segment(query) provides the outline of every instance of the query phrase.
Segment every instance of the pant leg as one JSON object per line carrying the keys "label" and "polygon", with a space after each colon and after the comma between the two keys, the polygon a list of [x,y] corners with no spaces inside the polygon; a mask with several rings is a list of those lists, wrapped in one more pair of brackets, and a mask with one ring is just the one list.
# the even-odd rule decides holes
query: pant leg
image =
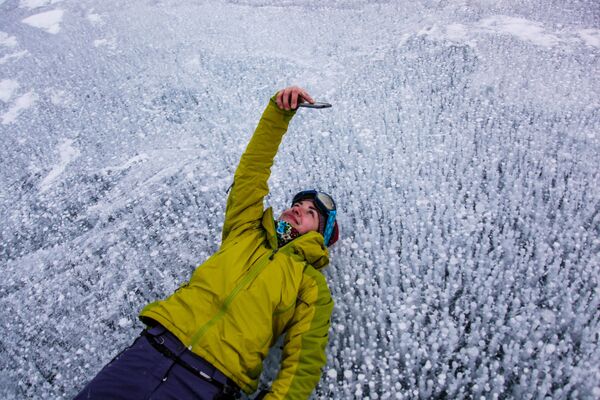
{"label": "pant leg", "polygon": [[165,378],[157,389],[152,394],[148,400],[214,400],[218,398],[217,396],[221,394],[221,389],[213,384],[202,379],[187,369],[176,363],[168,372]]}
{"label": "pant leg", "polygon": [[169,370],[173,367],[174,361],[164,356],[153,347],[145,336],[140,336],[133,344],[104,367],[84,388],[73,400],[81,400],[85,399],[94,400],[125,400],[148,399],[150,396],[163,381]]}

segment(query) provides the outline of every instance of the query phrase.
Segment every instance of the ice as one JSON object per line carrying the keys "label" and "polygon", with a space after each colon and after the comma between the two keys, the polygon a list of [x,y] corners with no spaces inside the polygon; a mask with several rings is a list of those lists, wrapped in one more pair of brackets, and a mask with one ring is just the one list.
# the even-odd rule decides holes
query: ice
{"label": "ice", "polygon": [[[316,100],[333,103],[331,110],[299,110],[275,160],[266,204],[280,212],[297,190],[318,187],[336,196],[342,239],[331,249],[331,264],[325,273],[335,301],[327,350],[328,360],[313,399],[520,398],[598,398],[600,390],[599,307],[600,102],[598,5],[591,0],[535,2],[491,1],[430,2],[339,0],[183,2],[146,2],[29,0],[0,2],[0,288],[0,399],[71,399],[97,371],[137,337],[143,326],[135,317],[143,305],[169,295],[188,279],[195,268],[218,249],[228,187],[240,156],[269,97],[285,84],[303,84]],[[282,337],[265,364],[260,386],[267,387],[277,374]]]}
{"label": "ice", "polygon": [[61,2],[62,0],[20,0],[19,5],[24,8],[33,9],[39,8],[45,6]]}

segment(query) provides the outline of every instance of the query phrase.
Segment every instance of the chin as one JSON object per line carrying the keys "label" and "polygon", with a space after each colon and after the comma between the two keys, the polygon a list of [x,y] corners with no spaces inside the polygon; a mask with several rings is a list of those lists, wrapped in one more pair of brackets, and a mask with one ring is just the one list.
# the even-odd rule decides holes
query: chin
{"label": "chin", "polygon": [[281,215],[279,219],[284,221],[290,224],[292,227],[297,228],[297,227],[293,220],[284,215]]}

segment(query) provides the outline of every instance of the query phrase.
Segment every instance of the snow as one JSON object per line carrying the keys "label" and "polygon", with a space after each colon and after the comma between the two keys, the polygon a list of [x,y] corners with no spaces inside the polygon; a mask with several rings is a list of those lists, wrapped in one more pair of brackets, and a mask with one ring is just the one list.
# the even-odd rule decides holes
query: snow
{"label": "snow", "polygon": [[584,29],[546,26],[540,22],[519,17],[512,17],[504,15],[496,15],[481,19],[475,23],[471,22],[463,24],[457,23],[427,25],[420,29],[418,35],[459,43],[466,43],[473,47],[477,47],[477,43],[486,35],[505,35],[533,45],[549,48],[557,46],[564,46],[568,47],[574,42],[582,42],[589,46],[598,47],[600,43],[600,30],[592,28]]}
{"label": "snow", "polygon": [[97,39],[96,41],[95,39],[93,43],[95,47],[98,47],[109,44],[107,39]]}
{"label": "snow", "polygon": [[73,101],[73,94],[61,89],[57,88],[49,88],[45,91],[50,97],[51,103],[57,106],[66,106],[70,105]]}
{"label": "snow", "polygon": [[38,95],[34,91],[30,91],[17,98],[6,112],[1,115],[1,121],[3,125],[14,123],[22,112],[34,106],[38,99]]}
{"label": "snow", "polygon": [[108,174],[115,172],[125,171],[133,167],[137,164],[142,163],[148,161],[149,157],[147,154],[141,154],[133,157],[121,165],[116,166],[112,166],[107,167],[102,170],[103,173]]}
{"label": "snow", "polygon": [[115,38],[105,38],[101,39],[97,39],[93,41],[93,45],[96,47],[106,47],[111,49],[115,49],[117,47]]}
{"label": "snow", "polygon": [[21,51],[19,51],[14,53],[3,55],[5,56],[0,57],[0,64],[4,64],[12,60],[13,61],[17,60],[23,57],[29,53],[25,50]]}
{"label": "snow", "polygon": [[18,88],[20,84],[16,81],[11,79],[4,79],[0,81],[0,101],[7,103],[12,97],[14,93]]}
{"label": "snow", "polygon": [[61,29],[60,25],[63,17],[64,11],[60,9],[55,9],[57,10],[53,10],[33,15],[22,20],[22,22],[27,24],[33,27],[42,29],[52,34],[57,34]]}
{"label": "snow", "polygon": [[[303,84],[316,100],[332,102],[331,110],[299,110],[275,160],[266,203],[281,211],[296,190],[315,186],[335,195],[340,208],[341,240],[331,249],[331,264],[325,273],[335,301],[325,368],[313,399],[519,398],[598,398],[600,393],[599,304],[600,105],[598,5],[589,1],[532,3],[508,1],[430,2],[245,0],[200,2],[116,2],[31,0],[0,2],[0,266],[0,399],[70,398],[143,329],[136,315],[145,304],[170,295],[219,245],[227,191],[238,161],[270,95],[287,84]],[[280,344],[264,364],[263,387],[276,377]],[[34,30],[19,21],[33,21]],[[293,23],[291,33],[280,28]]]}
{"label": "snow", "polygon": [[578,32],[581,38],[586,44],[586,45],[595,47],[599,48],[600,46],[600,29],[579,29]]}
{"label": "snow", "polygon": [[50,170],[40,183],[40,192],[44,192],[50,189],[52,185],[65,170],[68,164],[75,160],[80,154],[79,150],[73,146],[73,140],[67,139],[60,143],[57,148],[60,159],[58,163],[54,166]]}
{"label": "snow", "polygon": [[102,17],[101,15],[93,12],[93,8],[86,16],[86,17],[90,23],[95,24],[100,24],[103,22]]}
{"label": "snow", "polygon": [[12,53],[8,53],[9,49],[13,49],[18,46],[18,42],[16,37],[12,36],[5,32],[0,31],[0,65],[8,62],[12,60],[17,60],[21,58],[28,53],[26,50],[17,51]]}
{"label": "snow", "polygon": [[536,45],[547,47],[551,47],[556,45],[561,41],[558,37],[552,34],[546,33],[542,24],[537,22],[528,20],[523,18],[518,18],[506,16],[495,16],[483,19],[479,24],[482,29],[505,34],[513,35],[521,40],[530,42]]}
{"label": "snow", "polygon": [[15,47],[17,46],[17,42],[16,37],[12,36],[9,35],[5,32],[0,31],[0,46],[7,47]]}

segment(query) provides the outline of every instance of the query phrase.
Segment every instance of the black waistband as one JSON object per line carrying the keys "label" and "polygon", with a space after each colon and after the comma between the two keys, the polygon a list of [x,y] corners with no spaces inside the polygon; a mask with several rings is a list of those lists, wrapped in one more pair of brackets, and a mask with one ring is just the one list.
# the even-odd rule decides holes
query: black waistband
{"label": "black waistband", "polygon": [[142,332],[148,337],[151,344],[159,351],[199,377],[217,386],[226,394],[235,398],[240,392],[240,388],[230,379],[219,370],[203,358],[189,350],[179,339],[162,325],[157,325]]}

